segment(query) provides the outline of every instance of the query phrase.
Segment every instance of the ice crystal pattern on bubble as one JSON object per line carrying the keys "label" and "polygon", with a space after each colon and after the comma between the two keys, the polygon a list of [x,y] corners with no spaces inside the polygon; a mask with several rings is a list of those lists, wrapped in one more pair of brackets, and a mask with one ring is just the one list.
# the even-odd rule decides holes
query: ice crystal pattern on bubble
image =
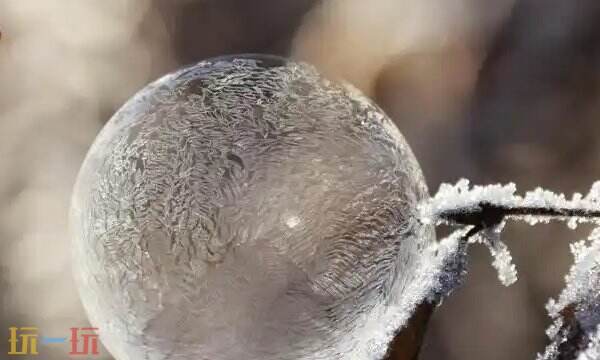
{"label": "ice crystal pattern on bubble", "polygon": [[215,360],[243,359],[380,359],[393,332],[404,323],[422,295],[413,289],[420,274],[420,256],[433,239],[432,226],[418,223],[417,203],[428,195],[418,165],[400,133],[382,111],[352,88],[325,80],[309,65],[268,57],[241,56],[204,61],[161,78],[131,99],[108,123],[94,143],[84,163],[74,192],[72,212],[75,269],[84,305],[93,324],[99,327],[104,344],[118,360],[206,359]]}

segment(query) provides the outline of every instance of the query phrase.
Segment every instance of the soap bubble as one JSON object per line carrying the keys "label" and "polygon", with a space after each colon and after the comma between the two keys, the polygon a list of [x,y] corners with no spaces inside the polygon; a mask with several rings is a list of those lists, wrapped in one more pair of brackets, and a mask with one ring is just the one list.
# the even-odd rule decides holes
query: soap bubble
{"label": "soap bubble", "polygon": [[376,106],[352,87],[325,79],[311,66],[275,57],[250,55],[215,58],[181,69],[154,82],[132,98],[110,120],[94,142],[84,162],[74,190],[71,215],[75,274],[83,303],[92,324],[98,328],[104,344],[117,360],[166,359],[254,360],[285,359],[350,359],[352,354],[381,353],[381,343],[393,333],[385,319],[404,295],[410,282],[416,278],[418,256],[433,240],[433,226],[418,223],[417,203],[428,196],[421,171],[407,143],[390,119]]}

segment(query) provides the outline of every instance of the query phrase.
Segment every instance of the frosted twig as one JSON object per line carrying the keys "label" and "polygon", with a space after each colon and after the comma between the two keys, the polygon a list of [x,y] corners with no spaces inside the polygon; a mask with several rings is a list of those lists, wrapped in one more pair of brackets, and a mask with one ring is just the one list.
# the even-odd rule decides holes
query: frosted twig
{"label": "frosted twig", "polygon": [[442,184],[438,192],[431,200],[421,205],[421,221],[428,223],[458,225],[471,225],[475,227],[471,232],[471,236],[485,228],[489,228],[499,224],[507,218],[523,220],[532,224],[553,219],[569,221],[571,225],[575,225],[579,222],[593,222],[600,223],[600,182],[595,183],[588,194],[584,197],[576,192],[571,199],[567,199],[564,194],[556,194],[550,191],[539,188],[533,191],[528,192],[523,196],[516,195],[516,186],[512,183],[506,185],[470,186],[469,181],[462,179],[456,185]]}
{"label": "frosted twig", "polygon": [[566,286],[557,299],[551,299],[546,306],[550,316],[555,322],[546,332],[551,341],[543,354],[538,355],[538,360],[600,360],[600,228],[596,228],[586,241],[581,241],[571,245],[571,250],[575,258],[575,262],[566,278]]}
{"label": "frosted twig", "polygon": [[600,224],[600,182],[595,183],[586,197],[576,193],[571,199],[567,199],[563,194],[558,194],[539,188],[533,191],[528,192],[523,196],[515,195],[516,187],[513,183],[505,185],[470,186],[469,181],[462,179],[454,185],[442,184],[437,194],[427,202],[421,204],[421,222],[438,225],[445,224],[456,226],[469,226],[469,230],[463,236],[462,241],[467,242],[479,241],[487,245],[494,259],[493,264],[498,271],[500,280],[506,285],[510,285],[516,281],[516,269],[512,262],[512,257],[507,247],[500,239],[499,235],[507,219],[514,219],[521,220],[533,225],[542,222],[547,222],[554,219],[568,221],[569,227],[574,228],[580,223],[587,222],[594,222]]}
{"label": "frosted twig", "polygon": [[439,218],[447,222],[462,225],[472,225],[481,229],[499,224],[506,218],[514,217],[519,218],[526,216],[545,217],[549,218],[562,219],[580,218],[585,219],[600,219],[600,210],[596,210],[579,208],[551,208],[528,206],[510,206],[498,205],[484,201],[474,207],[470,207],[466,209],[449,209],[438,214]]}
{"label": "frosted twig", "polygon": [[[420,221],[425,224],[460,226],[451,236],[439,242],[440,247],[451,245],[453,251],[446,254],[465,258],[467,243],[482,242],[489,248],[494,260],[492,264],[498,271],[499,280],[508,286],[517,280],[516,269],[507,246],[500,239],[500,233],[507,219],[516,219],[532,224],[560,220],[568,222],[569,227],[574,228],[580,223],[594,223],[600,225],[600,182],[595,183],[587,195],[575,194],[569,200],[562,194],[557,194],[539,188],[522,196],[516,195],[516,186],[512,184],[504,185],[470,186],[468,180],[461,180],[455,185],[443,184],[437,194],[420,206]],[[558,299],[550,301],[547,306],[554,323],[546,332],[552,341],[543,354],[538,355],[538,360],[600,360],[600,226],[590,236],[588,240],[579,242],[571,246],[575,259],[575,264],[567,277],[567,286]],[[434,272],[441,278],[461,278],[446,268],[437,266]],[[453,286],[440,286],[444,281],[440,281],[433,289],[455,288],[458,282],[450,282]],[[452,264],[443,253],[437,261],[441,264]],[[464,260],[459,268],[464,273]]]}

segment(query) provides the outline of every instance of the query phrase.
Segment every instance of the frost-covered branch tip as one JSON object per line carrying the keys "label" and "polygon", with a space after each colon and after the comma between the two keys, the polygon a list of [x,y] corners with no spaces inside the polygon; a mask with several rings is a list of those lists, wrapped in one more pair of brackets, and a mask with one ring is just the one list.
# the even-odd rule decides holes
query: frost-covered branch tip
{"label": "frost-covered branch tip", "polygon": [[539,188],[522,196],[516,194],[516,186],[512,183],[506,185],[470,186],[469,181],[462,178],[456,185],[442,184],[437,194],[420,206],[420,219],[422,223],[438,225],[466,226],[468,230],[462,240],[466,242],[481,242],[487,245],[494,259],[492,264],[498,271],[501,282],[506,285],[514,283],[518,277],[507,246],[500,239],[500,233],[504,226],[506,219],[522,220],[532,225],[542,222],[548,222],[553,219],[566,221],[572,229],[580,223],[592,222],[600,224],[600,182],[595,183],[586,197],[576,192],[569,200],[563,195]]}
{"label": "frost-covered branch tip", "polygon": [[589,193],[585,196],[579,193],[574,194],[571,199],[567,199],[564,194],[557,194],[541,188],[528,192],[523,196],[516,195],[516,185],[512,183],[506,185],[470,186],[468,180],[462,179],[454,185],[442,184],[436,195],[421,206],[421,221],[427,223],[457,225],[470,225],[482,229],[497,226],[507,218],[522,220],[534,225],[540,222],[547,222],[553,219],[568,221],[571,227],[576,227],[577,223],[590,222],[600,223],[600,182],[595,182]]}

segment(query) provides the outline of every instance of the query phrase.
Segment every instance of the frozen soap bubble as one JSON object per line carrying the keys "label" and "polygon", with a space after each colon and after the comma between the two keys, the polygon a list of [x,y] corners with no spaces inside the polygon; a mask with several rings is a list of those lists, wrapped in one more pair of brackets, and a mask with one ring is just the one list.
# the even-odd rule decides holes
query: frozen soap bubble
{"label": "frozen soap bubble", "polygon": [[[420,168],[401,134],[382,110],[349,86],[328,81],[309,65],[268,56],[239,56],[211,59],[167,75],[143,89],[118,111],[97,137],[84,162],[74,191],[71,215],[75,272],[82,300],[92,324],[98,328],[104,345],[119,360],[189,360],[351,359],[350,354],[369,354],[386,331],[385,309],[397,304],[416,275],[418,256],[433,240],[433,227],[418,224],[417,203],[428,195]],[[373,331],[373,323],[385,331]]]}

